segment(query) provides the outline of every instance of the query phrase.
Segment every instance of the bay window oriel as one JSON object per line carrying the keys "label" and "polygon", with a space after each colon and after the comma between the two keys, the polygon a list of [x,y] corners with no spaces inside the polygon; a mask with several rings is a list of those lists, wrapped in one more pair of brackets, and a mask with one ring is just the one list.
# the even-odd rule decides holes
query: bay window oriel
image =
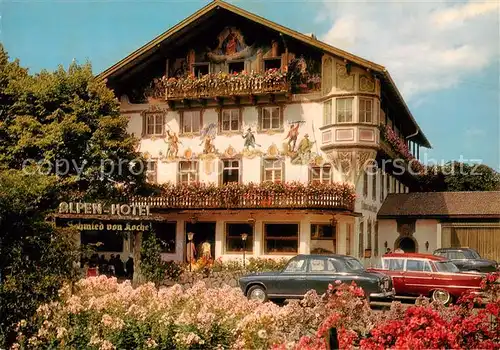
{"label": "bay window oriel", "polygon": [[373,112],[373,99],[361,98],[359,98],[359,122],[362,123],[370,123],[368,124],[374,123]]}
{"label": "bay window oriel", "polygon": [[352,117],[353,111],[353,98],[337,98],[336,101],[336,122],[339,123],[349,123],[353,121]]}

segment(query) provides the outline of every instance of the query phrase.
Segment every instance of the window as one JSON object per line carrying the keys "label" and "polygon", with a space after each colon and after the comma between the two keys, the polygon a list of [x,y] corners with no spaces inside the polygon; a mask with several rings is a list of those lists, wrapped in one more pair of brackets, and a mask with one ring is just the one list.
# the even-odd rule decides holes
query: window
{"label": "window", "polygon": [[239,182],[240,170],[240,164],[239,160],[223,160],[223,162],[222,183],[225,184],[232,182],[238,183]]}
{"label": "window", "polygon": [[379,244],[378,239],[379,241],[378,234],[378,221],[375,221],[374,232],[375,230],[374,237],[374,255],[375,257],[378,256],[379,250]]}
{"label": "window", "polygon": [[272,58],[270,59],[264,59],[264,71],[266,72],[271,69],[281,69],[281,58]]}
{"label": "window", "polygon": [[426,262],[422,260],[416,260],[408,259],[406,263],[406,270],[409,271],[413,271],[422,272],[424,271],[424,267]]}
{"label": "window", "polygon": [[124,239],[120,232],[110,231],[95,231],[83,230],[80,235],[81,245],[97,244],[99,241],[101,244],[95,247],[97,252],[122,252]]}
{"label": "window", "polygon": [[144,124],[145,129],[145,133],[143,134],[150,136],[159,136],[163,135],[164,131],[164,114],[162,113],[146,113],[144,116],[145,126]]}
{"label": "window", "polygon": [[[249,224],[245,223],[226,223],[225,227],[226,247],[226,252],[241,252],[244,250],[247,252],[253,252],[253,226]],[[246,241],[246,242],[242,240],[241,235],[246,233],[248,235]]]}
{"label": "window", "polygon": [[391,176],[387,174],[386,175],[386,194],[392,193],[391,190]]}
{"label": "window", "polygon": [[336,101],[336,111],[337,123],[347,123],[352,122],[352,104],[353,98],[338,98]]}
{"label": "window", "polygon": [[299,224],[264,224],[264,230],[265,242],[264,251],[266,254],[279,253],[285,253],[290,254],[297,253],[298,249],[299,228]]}
{"label": "window", "polygon": [[305,257],[302,257],[298,258],[294,258],[290,260],[283,272],[285,273],[289,273],[306,272],[307,265],[307,261]]}
{"label": "window", "polygon": [[329,224],[311,224],[310,229],[311,235],[310,240],[310,244],[311,254],[330,254],[336,252],[336,227]]}
{"label": "window", "polygon": [[243,61],[234,61],[232,62],[228,62],[228,70],[230,74],[239,73],[244,71],[245,69],[245,62]]}
{"label": "window", "polygon": [[400,185],[398,181],[397,180],[393,181],[395,182],[395,193],[400,193]]}
{"label": "window", "polygon": [[161,249],[161,253],[168,253],[172,254],[176,252],[176,230],[177,226],[176,222],[169,222],[165,223],[153,223],[152,227],[159,242]]}
{"label": "window", "polygon": [[313,258],[309,260],[310,266],[308,271],[312,274],[327,274],[336,273],[337,271],[333,262],[332,259],[325,259]]}
{"label": "window", "polygon": [[364,224],[362,220],[359,224],[359,244],[358,251],[359,249],[358,255],[361,257],[365,256],[364,255]]}
{"label": "window", "polygon": [[443,256],[451,260],[457,260],[466,259],[466,257],[464,253],[460,251],[448,251],[444,252],[441,252],[439,255]]}
{"label": "window", "polygon": [[355,271],[364,270],[364,267],[362,263],[358,260],[354,258],[349,258],[344,260],[346,269],[348,271]]}
{"label": "window", "polygon": [[376,201],[377,197],[377,176],[378,172],[372,174],[372,200],[375,201]]}
{"label": "window", "polygon": [[323,103],[323,124],[324,126],[331,125],[332,123],[332,100],[328,100]]}
{"label": "window", "polygon": [[403,271],[404,267],[404,259],[384,259],[384,269],[390,270],[393,271]]}
{"label": "window", "polygon": [[364,197],[367,197],[368,195],[368,174],[366,170],[365,170],[363,174],[363,193]]}
{"label": "window", "polygon": [[155,160],[148,160],[146,164],[146,178],[149,183],[157,183],[157,161]]}
{"label": "window", "polygon": [[259,125],[261,130],[282,130],[282,124],[281,111],[280,107],[271,106],[269,107],[262,107],[260,110],[260,121]]}
{"label": "window", "polygon": [[369,99],[361,98],[359,100],[359,122],[362,123],[373,123],[373,100]]}
{"label": "window", "polygon": [[226,110],[222,110],[221,115],[220,125],[221,131],[236,132],[240,131],[240,109],[224,109]]}
{"label": "window", "polygon": [[281,160],[267,159],[263,161],[263,182],[279,182],[283,181],[283,161]]}
{"label": "window", "polygon": [[397,182],[396,178],[395,178],[391,176],[391,185],[390,183],[391,189],[391,193],[395,193],[396,191],[396,182]]}
{"label": "window", "polygon": [[190,184],[198,182],[198,162],[196,161],[183,161],[179,162],[179,183],[184,184]]}
{"label": "window", "polygon": [[332,181],[332,175],[331,166],[327,165],[320,167],[311,167],[310,170],[309,177],[309,181],[313,183],[331,183]]}
{"label": "window", "polygon": [[195,133],[200,132],[201,118],[201,111],[183,111],[181,115],[182,133]]}
{"label": "window", "polygon": [[195,63],[197,64],[193,64],[193,73],[194,77],[199,78],[205,75],[209,74],[209,67],[210,67],[209,63]]}
{"label": "window", "polygon": [[450,272],[455,273],[459,272],[459,270],[456,265],[451,262],[447,261],[443,261],[441,262],[434,262],[435,267],[438,272]]}

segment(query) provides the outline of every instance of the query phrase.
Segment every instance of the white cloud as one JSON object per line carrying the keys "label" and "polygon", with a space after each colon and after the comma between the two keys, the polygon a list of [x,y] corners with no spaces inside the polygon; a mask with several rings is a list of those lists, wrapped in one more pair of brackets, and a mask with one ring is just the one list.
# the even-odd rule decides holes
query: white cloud
{"label": "white cloud", "polygon": [[325,13],[329,14],[327,20],[332,21],[332,26],[321,39],[333,45],[385,66],[391,73],[403,94],[408,99],[426,92],[449,88],[498,60],[500,56],[500,6],[498,1],[478,2],[452,2],[437,0],[432,2],[415,2],[387,1],[325,2],[321,18],[326,18]]}

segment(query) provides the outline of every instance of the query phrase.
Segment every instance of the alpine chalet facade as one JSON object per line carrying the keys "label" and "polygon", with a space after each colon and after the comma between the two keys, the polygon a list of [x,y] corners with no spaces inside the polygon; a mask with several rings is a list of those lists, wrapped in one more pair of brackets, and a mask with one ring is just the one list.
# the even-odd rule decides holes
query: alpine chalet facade
{"label": "alpine chalet facade", "polygon": [[[121,101],[121,112],[129,118],[129,132],[140,139],[139,149],[147,159],[147,181],[168,185],[165,193],[156,197],[136,198],[132,201],[148,205],[155,218],[155,231],[162,241],[165,260],[186,260],[189,237],[201,256],[203,243],[209,243],[211,258],[241,259],[243,249],[247,256],[288,257],[298,253],[331,252],[369,258],[382,254],[384,249],[378,236],[377,213],[387,194],[411,192],[416,180],[406,171],[399,171],[404,166],[418,167],[419,148],[431,146],[417,124],[386,69],[381,66],[274,23],[222,1],[214,1],[100,74]],[[133,246],[125,239],[106,251],[127,254]],[[225,188],[232,192],[231,200],[222,200]],[[367,166],[374,163],[378,165],[375,171]],[[356,194],[354,201],[348,186]]]}

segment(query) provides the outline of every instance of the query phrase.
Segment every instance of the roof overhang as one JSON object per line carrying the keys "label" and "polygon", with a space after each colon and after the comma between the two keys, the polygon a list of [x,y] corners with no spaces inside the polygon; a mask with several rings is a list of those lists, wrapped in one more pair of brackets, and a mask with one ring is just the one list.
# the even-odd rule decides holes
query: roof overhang
{"label": "roof overhang", "polygon": [[168,30],[140,48],[130,54],[98,75],[97,78],[101,80],[106,80],[125,70],[137,60],[142,60],[158,50],[163,42],[203,17],[219,9],[223,9],[239,15],[252,21],[275,30],[282,34],[303,42],[332,55],[338,57],[355,64],[380,75],[381,79],[403,107],[410,121],[414,124],[415,130],[415,140],[419,140],[421,145],[428,148],[432,148],[430,143],[416,122],[394,81],[385,67],[345,51],[332,46],[316,39],[283,26],[235,6],[220,0],[215,0],[210,3]]}

